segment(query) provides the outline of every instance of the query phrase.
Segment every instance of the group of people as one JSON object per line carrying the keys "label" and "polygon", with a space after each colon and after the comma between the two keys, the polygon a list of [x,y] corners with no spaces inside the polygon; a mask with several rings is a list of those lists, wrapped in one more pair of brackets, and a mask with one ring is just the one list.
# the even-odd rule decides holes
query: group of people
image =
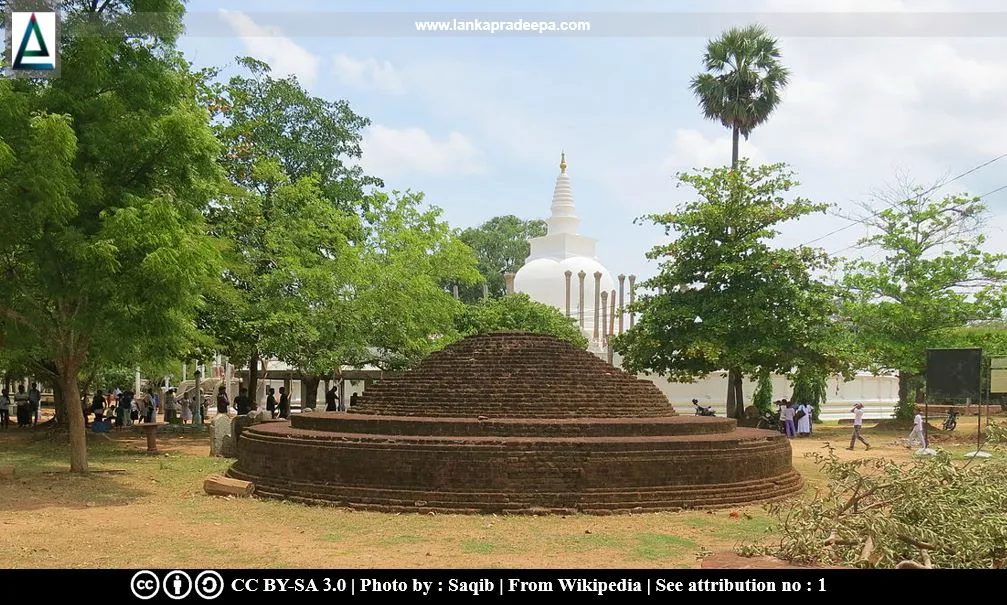
{"label": "group of people", "polygon": [[5,429],[9,428],[11,407],[14,410],[17,426],[23,428],[38,424],[40,419],[41,395],[37,383],[31,383],[30,388],[26,391],[24,384],[19,384],[17,392],[12,400],[9,389],[5,387],[0,394],[0,428]]}
{"label": "group of people", "polygon": [[784,399],[774,402],[780,409],[780,420],[783,424],[785,432],[788,438],[801,437],[807,437],[811,435],[812,431],[812,426],[813,406],[809,404],[793,404]]}

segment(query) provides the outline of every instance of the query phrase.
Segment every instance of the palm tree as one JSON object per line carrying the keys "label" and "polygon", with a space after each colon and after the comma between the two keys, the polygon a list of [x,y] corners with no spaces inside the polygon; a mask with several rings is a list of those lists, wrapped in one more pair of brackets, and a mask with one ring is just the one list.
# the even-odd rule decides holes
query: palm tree
{"label": "palm tree", "polygon": [[[691,86],[706,118],[719,121],[732,131],[732,170],[737,168],[739,160],[739,134],[747,139],[754,128],[765,122],[780,102],[780,92],[788,83],[789,71],[779,63],[780,53],[775,40],[763,26],[752,25],[742,28],[730,28],[717,39],[708,42],[703,62],[706,71],[694,77]],[[728,372],[727,416],[743,417],[743,377],[740,369],[731,367]]]}
{"label": "palm tree", "polygon": [[780,94],[788,81],[789,71],[779,63],[780,53],[776,41],[763,26],[753,25],[742,28],[732,28],[723,33],[720,38],[709,41],[704,58],[705,72],[694,77],[691,86],[706,118],[719,121],[726,127],[731,129],[733,137],[732,168],[736,168],[739,160],[739,134],[747,139],[754,128],[765,122],[780,102]]}

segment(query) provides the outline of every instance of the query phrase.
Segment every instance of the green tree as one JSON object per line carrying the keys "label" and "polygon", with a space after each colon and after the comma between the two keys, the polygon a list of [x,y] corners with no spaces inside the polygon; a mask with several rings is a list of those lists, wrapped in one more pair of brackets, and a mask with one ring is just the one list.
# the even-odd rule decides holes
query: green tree
{"label": "green tree", "polygon": [[[473,254],[440,219],[439,209],[422,207],[421,194],[372,194],[362,224],[359,216],[328,204],[311,182],[277,199],[287,198],[266,243],[276,265],[266,281],[266,290],[275,305],[264,327],[264,340],[277,356],[300,370],[306,407],[314,407],[319,382],[344,366],[374,365],[388,369],[404,368],[429,353],[437,345],[432,335],[451,336],[453,315],[462,304],[438,285],[449,279],[466,285],[479,279]],[[353,240],[362,231],[366,237]]]}
{"label": "green tree", "polygon": [[[705,72],[694,77],[690,88],[696,96],[705,117],[719,122],[732,131],[732,170],[739,165],[739,135],[748,138],[754,128],[764,123],[780,103],[782,90],[788,84],[789,72],[780,62],[780,54],[777,43],[763,26],[753,25],[742,28],[730,28],[717,39],[709,41],[703,59]],[[743,408],[742,388],[743,384],[742,376],[732,370],[728,370],[727,407]]]}
{"label": "green tree", "polygon": [[767,413],[772,413],[773,401],[773,389],[772,376],[770,372],[765,370],[758,371],[758,382],[753,397],[753,404],[760,412]]}
{"label": "green tree", "polygon": [[780,62],[780,53],[777,42],[763,26],[753,25],[742,28],[732,28],[724,32],[720,38],[709,41],[703,59],[705,72],[694,77],[690,87],[698,99],[705,118],[720,122],[732,131],[732,167],[736,167],[739,161],[739,135],[747,139],[754,128],[764,123],[780,103],[782,89],[788,84],[789,72]]}
{"label": "green tree", "polygon": [[845,306],[845,315],[851,319],[860,340],[875,366],[899,371],[899,404],[896,415],[901,418],[912,417],[915,400],[911,388],[921,384],[926,349],[938,347],[949,331],[977,322],[1001,319],[1007,300],[1004,288],[1007,275],[1000,267],[1007,255],[991,253],[985,250],[986,240],[981,231],[987,210],[979,198],[951,195],[936,199],[919,187],[907,189],[888,198],[886,207],[871,212],[862,220],[875,233],[860,240],[860,245],[880,248],[885,257],[881,261],[859,260],[848,263],[843,282],[853,297]]}
{"label": "green tree", "polygon": [[[300,252],[283,245],[284,252],[320,256],[329,237],[318,232],[322,227],[335,229],[334,238],[347,237],[343,215],[336,217],[319,204],[325,203],[344,213],[358,212],[367,199],[363,189],[382,182],[363,174],[356,162],[361,156],[361,132],[370,121],[354,113],[345,101],[328,101],[311,95],[293,78],[274,79],[267,64],[247,58],[238,61],[247,73],[219,82],[215,69],[203,72],[202,100],[213,114],[216,134],[224,149],[220,160],[231,183],[208,214],[213,233],[224,244],[227,267],[222,285],[213,292],[201,326],[217,340],[217,349],[234,359],[248,360],[250,394],[256,396],[260,358],[276,353],[266,348],[265,333],[276,321],[275,279],[285,274],[272,275],[282,261],[272,256],[280,243],[270,233],[278,229],[309,248]],[[293,208],[278,202],[278,197],[292,193],[285,187],[305,187],[303,180],[311,178],[318,199],[309,210],[300,205]],[[287,199],[305,200],[302,192]],[[320,242],[311,242],[308,234],[321,237]],[[314,217],[303,213],[310,210],[319,213]],[[364,236],[362,232],[353,235],[356,240]],[[295,262],[310,262],[303,256]]]}
{"label": "green tree", "polygon": [[[478,260],[478,269],[484,280],[491,298],[500,298],[506,295],[504,273],[516,272],[524,263],[530,254],[529,238],[545,236],[547,232],[547,223],[542,220],[523,220],[513,215],[494,217],[477,227],[465,229],[460,235],[461,240],[474,251]],[[483,299],[483,293],[481,283],[476,285],[459,288],[460,298],[467,303],[474,303]]]}
{"label": "green tree", "polygon": [[[659,274],[642,285],[652,292],[661,289],[661,294],[643,294],[632,309],[641,315],[637,324],[615,340],[615,346],[629,372],[654,372],[687,382],[723,368],[740,377],[761,370],[788,374],[797,366],[807,365],[835,371],[849,371],[849,338],[844,325],[835,321],[837,289],[815,277],[831,265],[822,251],[804,247],[785,249],[771,247],[778,224],[824,210],[826,206],[798,198],[787,200],[783,196],[796,184],[781,164],[751,168],[742,160],[736,170],[721,168],[679,175],[680,183],[693,186],[700,197],[674,212],[647,216],[648,220],[678,234],[676,240],[656,247],[647,256],[661,261]],[[737,398],[728,400],[728,416],[741,417],[744,398],[739,388]]]}
{"label": "green tree", "polygon": [[811,405],[813,410],[812,420],[817,422],[820,417],[821,408],[825,404],[827,397],[827,382],[828,378],[826,374],[813,368],[804,367],[797,370],[793,375],[791,403],[798,405]]}
{"label": "green tree", "polygon": [[[32,353],[36,375],[52,381],[62,401],[71,406],[66,416],[70,442],[70,467],[75,473],[89,470],[83,416],[72,411],[79,398],[79,376],[93,358],[134,363],[133,355],[141,348],[146,359],[174,356],[195,329],[192,321],[208,279],[216,279],[215,250],[206,234],[201,213],[217,188],[217,144],[207,124],[207,112],[196,103],[196,81],[173,43],[182,30],[183,5],[175,0],[114,1],[64,3],[61,77],[50,81],[0,80],[0,213],[15,230],[0,241],[4,278],[0,299],[5,345]],[[138,22],[132,16],[141,9],[147,18]]]}
{"label": "green tree", "polygon": [[491,299],[470,305],[466,305],[457,316],[455,322],[456,329],[460,337],[482,334],[498,331],[518,331],[551,335],[567,341],[579,348],[587,349],[588,341],[574,321],[555,308],[532,300],[526,294],[518,293],[500,298]]}

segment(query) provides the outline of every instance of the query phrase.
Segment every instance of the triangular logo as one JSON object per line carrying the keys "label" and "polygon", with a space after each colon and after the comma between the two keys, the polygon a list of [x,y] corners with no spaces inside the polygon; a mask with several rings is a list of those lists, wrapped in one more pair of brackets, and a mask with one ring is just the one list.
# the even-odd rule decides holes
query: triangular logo
{"label": "triangular logo", "polygon": [[[18,51],[15,57],[13,64],[13,69],[54,69],[53,63],[23,63],[23,57],[50,57],[49,51],[36,18],[35,13],[32,13],[28,24],[26,28]],[[38,50],[28,50],[27,47],[33,35],[39,47]]]}

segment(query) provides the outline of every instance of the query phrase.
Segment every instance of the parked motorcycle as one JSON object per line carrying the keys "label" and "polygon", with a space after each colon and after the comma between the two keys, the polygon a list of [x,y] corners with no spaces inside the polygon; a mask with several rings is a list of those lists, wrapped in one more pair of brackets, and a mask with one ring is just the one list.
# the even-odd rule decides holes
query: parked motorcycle
{"label": "parked motorcycle", "polygon": [[712,417],[716,416],[716,413],[711,406],[704,407],[699,405],[698,400],[695,399],[691,401],[696,408],[696,415],[699,416]]}
{"label": "parked motorcycle", "polygon": [[944,420],[943,429],[946,431],[952,431],[956,428],[957,420],[959,413],[955,408],[949,408],[946,419]]}

